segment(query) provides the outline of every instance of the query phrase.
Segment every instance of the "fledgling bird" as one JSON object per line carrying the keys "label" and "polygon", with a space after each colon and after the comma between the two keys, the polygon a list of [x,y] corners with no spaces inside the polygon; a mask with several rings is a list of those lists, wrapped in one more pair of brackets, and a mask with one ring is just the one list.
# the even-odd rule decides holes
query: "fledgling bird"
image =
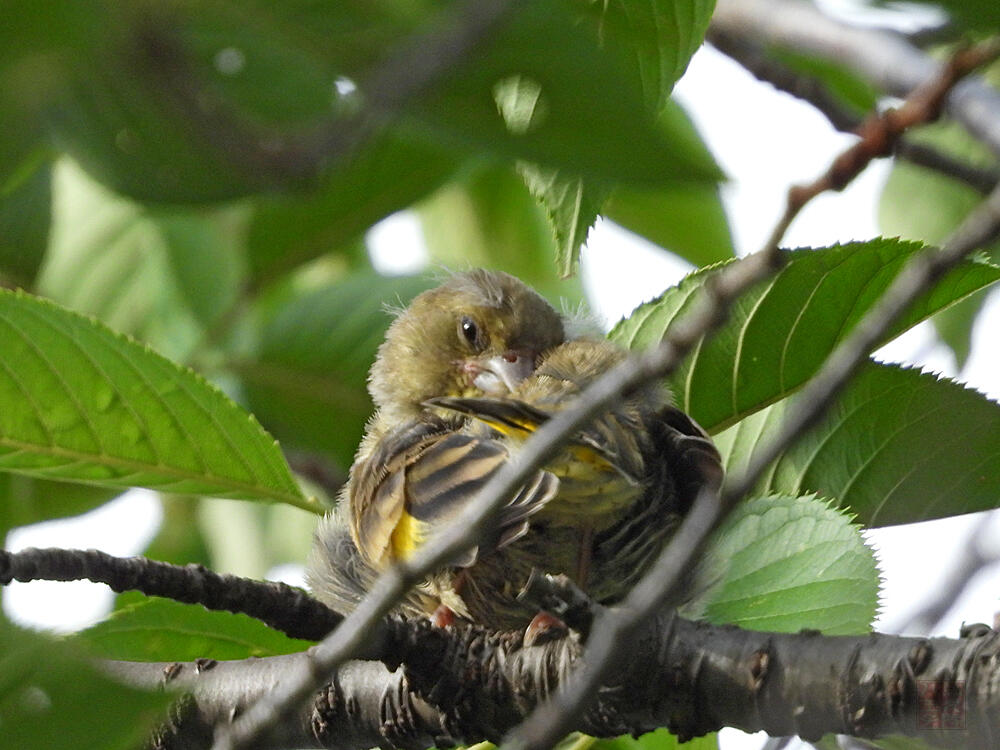
{"label": "fledgling bird", "polygon": [[[315,595],[337,611],[351,610],[363,596],[379,571],[410,555],[434,530],[446,526],[509,456],[507,446],[465,430],[466,416],[425,406],[427,399],[443,396],[478,396],[508,393],[531,374],[542,355],[565,340],[563,319],[541,296],[514,277],[503,273],[476,270],[455,275],[441,286],[417,296],[391,325],[369,375],[369,389],[377,408],[367,428],[336,511],[320,523],[306,576]],[[527,519],[554,495],[558,482],[552,474],[540,471],[507,503],[499,516],[495,534],[445,570],[437,572],[410,594],[402,608],[408,613],[431,613],[443,605],[459,615],[476,619],[460,595],[462,573],[528,531]]]}
{"label": "fledgling bird", "polygon": [[[481,590],[509,593],[501,571],[516,572],[511,580],[523,583],[533,566],[543,572],[567,574],[593,598],[608,605],[622,599],[650,565],[704,486],[722,484],[721,458],[705,432],[692,419],[672,405],[666,387],[654,383],[614,405],[577,434],[558,455],[546,463],[544,469],[560,479],[557,494],[531,517],[529,532],[509,551],[501,551],[502,564],[469,571]],[[452,409],[488,426],[513,450],[556,413],[573,405],[581,392],[597,378],[626,359],[627,352],[605,339],[567,341],[550,352],[531,377],[526,379],[508,396],[431,398],[433,406]]]}
{"label": "fledgling bird", "polygon": [[[556,412],[572,405],[585,386],[625,358],[625,351],[603,339],[565,341],[563,321],[538,295],[509,275],[476,271],[459,275],[437,289],[419,296],[391,327],[371,373],[370,387],[378,408],[360,448],[337,512],[321,523],[310,563],[309,582],[316,596],[338,611],[350,610],[361,599],[379,570],[409,556],[433,531],[446,525],[527,436]],[[612,603],[625,595],[668,539],[701,487],[721,481],[721,461],[711,441],[694,422],[671,404],[664,388],[652,385],[623,400],[593,422],[512,497],[502,511],[495,534],[463,557],[431,575],[403,604],[404,612],[429,614],[445,610],[495,628],[523,627],[538,613],[516,598],[532,569],[569,575],[599,602]]]}

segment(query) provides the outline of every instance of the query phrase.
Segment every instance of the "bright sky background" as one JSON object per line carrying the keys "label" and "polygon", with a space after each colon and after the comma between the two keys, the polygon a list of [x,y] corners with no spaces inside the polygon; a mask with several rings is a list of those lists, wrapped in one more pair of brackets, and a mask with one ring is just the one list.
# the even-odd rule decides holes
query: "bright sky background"
{"label": "bright sky background", "polygon": [[[741,68],[710,48],[701,50],[677,88],[677,96],[686,105],[725,171],[734,178],[724,189],[724,198],[740,253],[756,250],[762,245],[780,213],[789,184],[814,179],[852,139],[834,132],[814,110],[753,80]],[[976,525],[991,523],[989,547],[1000,555],[1000,523],[981,513],[953,519],[869,532],[885,578],[883,613],[876,626],[891,631],[900,627],[909,611],[937,593],[935,583],[943,578],[956,551],[962,548]],[[609,223],[601,222],[593,231],[583,254],[582,271],[585,285],[596,301],[596,312],[610,323],[679,280],[691,267]],[[12,551],[28,546],[93,547],[118,555],[137,554],[147,545],[159,522],[159,504],[151,493],[136,491],[85,516],[14,530],[6,542]],[[875,200],[887,173],[887,164],[875,164],[844,193],[823,196],[811,204],[791,228],[784,245],[818,245],[876,236]],[[18,622],[62,630],[79,628],[105,616],[112,598],[106,587],[90,584],[14,583],[3,597],[4,610]],[[370,234],[376,263],[383,268],[416,270],[425,262],[414,218],[402,214],[383,223]],[[1000,395],[1000,372],[997,365],[996,331],[1000,330],[1000,304],[995,293],[990,307],[977,324],[973,356],[959,378],[996,400]],[[994,565],[977,577],[936,633],[956,636],[960,622],[992,622],[1000,589],[1000,566]],[[930,329],[923,324],[881,351],[882,359],[917,363],[955,377],[951,353],[935,343]],[[759,747],[760,741],[726,730],[725,747]],[[282,577],[295,583],[296,576],[284,570]]]}

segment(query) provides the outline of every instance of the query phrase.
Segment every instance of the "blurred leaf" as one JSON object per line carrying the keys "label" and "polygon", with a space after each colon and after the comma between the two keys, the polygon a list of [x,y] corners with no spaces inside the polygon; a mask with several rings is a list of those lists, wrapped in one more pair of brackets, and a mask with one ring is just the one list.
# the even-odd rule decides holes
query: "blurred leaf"
{"label": "blurred leaf", "polygon": [[419,206],[418,210],[431,260],[454,269],[473,267],[499,268],[517,276],[551,299],[565,298],[578,303],[582,298],[580,283],[560,280],[551,262],[555,253],[551,233],[543,212],[522,181],[510,168],[485,164],[445,186]]}
{"label": "blurred leaf", "polygon": [[210,568],[250,578],[261,579],[269,577],[276,566],[300,563],[307,558],[317,522],[317,515],[283,504],[262,505],[215,498],[203,498],[198,505],[196,526],[205,541]]}
{"label": "blurred leaf", "polygon": [[[930,5],[936,8],[944,8],[946,12],[962,25],[989,33],[995,33],[1000,24],[1000,6],[993,0],[915,0],[919,4]],[[886,4],[887,0],[875,0],[879,4]]]}
{"label": "blurred leaf", "polygon": [[[878,204],[878,221],[883,233],[940,245],[983,198],[981,194],[966,183],[947,177],[938,171],[918,166],[905,160],[895,159]],[[925,126],[909,136],[911,140],[934,148],[972,166],[997,167],[996,158],[981,144],[955,123],[944,122]],[[932,318],[940,338],[954,353],[960,368],[970,353],[972,325],[985,297],[980,293]],[[1000,257],[1000,245],[994,244],[992,254],[994,258]]]}
{"label": "blurred leaf", "polygon": [[[415,115],[432,130],[433,137],[511,157],[595,179],[653,184],[676,179],[718,180],[718,167],[666,138],[654,124],[654,110],[644,102],[641,79],[632,62],[635,55],[624,39],[608,33],[599,44],[589,25],[579,24],[581,5],[551,0],[522,6],[489,40],[477,45],[475,53],[454,69],[447,83],[414,106]],[[522,127],[510,128],[492,101],[497,91],[514,78],[538,91],[534,114]],[[597,3],[588,12],[601,12]]]}
{"label": "blurred leaf", "polygon": [[[618,186],[611,193],[602,212],[609,219],[700,267],[733,257],[735,253],[727,219],[716,183],[709,181],[685,181],[652,189],[645,189],[629,186]],[[659,118],[671,139],[701,154],[704,159],[713,159],[690,118],[679,104],[670,100]]]}
{"label": "blurred leaf", "polygon": [[657,2],[653,0],[613,0],[600,4],[602,8],[598,29],[602,39],[613,37],[632,53],[630,63],[637,66],[647,104],[654,112],[665,105],[674,85],[684,72],[692,55],[702,44],[715,4],[715,0],[674,0],[670,2]]}
{"label": "blurred leaf", "polygon": [[[715,433],[754,412],[789,395],[811,377],[836,344],[845,337],[885,291],[907,261],[923,248],[918,244],[885,239],[822,248],[787,251],[787,265],[776,276],[745,293],[733,307],[729,321],[709,339],[699,344],[670,380],[679,405],[709,431]],[[696,271],[655,300],[642,305],[614,328],[609,337],[631,348],[645,348],[658,342],[675,319],[689,308],[708,277],[722,270],[720,265]],[[1000,279],[1000,268],[983,262],[966,261],[938,282],[930,292],[921,296],[885,338],[886,342],[933,313]]]}
{"label": "blurred leaf", "polygon": [[199,605],[184,604],[166,599],[154,598],[115,612],[107,619],[74,635],[72,640],[85,646],[101,658],[137,661],[192,661],[199,658],[228,660],[270,656],[298,652],[310,646],[311,642],[290,638],[249,616],[218,611],[210,611]]}
{"label": "blurred leaf", "polygon": [[286,502],[311,509],[311,504],[302,497],[274,440],[251,417],[203,379],[104,326],[41,299],[0,291],[0,345],[8,362],[17,362],[17,367],[0,370],[0,464],[2,470],[118,488],[144,486],[176,493],[205,494]]}
{"label": "blurred leaf", "polygon": [[[781,455],[758,484],[758,492],[821,493],[851,511],[866,527],[915,522],[998,507],[1000,499],[1000,405],[950,380],[894,366],[869,364],[859,373],[822,420]],[[798,402],[797,396],[752,415],[715,438],[726,459],[727,472],[742,472],[755,453]]]}
{"label": "blurred leaf", "polygon": [[120,494],[120,490],[66,482],[54,481],[4,472],[0,474],[0,539],[4,530],[48,520],[77,515],[102,505]]}
{"label": "blurred leaf", "polygon": [[240,229],[245,213],[238,208],[209,210],[151,209],[113,194],[85,176],[72,162],[62,161],[55,171],[55,203],[50,251],[37,283],[40,292],[75,310],[93,315],[117,330],[140,337],[174,359],[183,359],[201,336],[202,326],[211,324],[234,303],[241,283]]}
{"label": "blurred leaf", "polygon": [[211,327],[233,306],[244,280],[243,249],[243,230],[246,224],[247,211],[240,206],[228,209],[158,212],[153,215],[155,231],[160,235],[178,289],[188,308],[203,327]]}
{"label": "blurred leaf", "polygon": [[[718,750],[718,741],[715,733],[695,738],[685,743],[680,743],[677,738],[665,729],[659,729],[636,737],[625,735],[611,739],[593,739],[592,744],[585,745],[585,750]],[[573,744],[564,746],[557,746],[559,750],[571,750]]]}
{"label": "blurred leaf", "polygon": [[607,218],[699,267],[708,265],[734,257],[735,251],[727,219],[717,186],[708,184],[688,184],[651,191],[618,188],[611,195],[602,212]]}
{"label": "blurred leaf", "polygon": [[374,223],[420,199],[442,184],[455,170],[460,161],[446,151],[429,144],[410,143],[386,132],[376,138],[342,168],[332,173],[316,192],[304,195],[262,196],[257,198],[248,238],[248,251],[254,278],[260,281],[272,280],[280,272],[329,252],[342,252],[344,247],[358,238]]}
{"label": "blurred leaf", "polygon": [[853,71],[846,62],[835,61],[803,53],[799,50],[782,46],[772,46],[766,50],[767,54],[797,74],[816,80],[838,101],[840,106],[859,119],[876,109],[881,94],[870,82]]}
{"label": "blurred leaf", "polygon": [[[24,38],[8,56],[11,69],[21,70],[33,56],[44,56],[44,75],[26,76],[17,88],[19,103],[33,95],[57,142],[102,182],[131,197],[160,202],[212,202],[275,188],[307,187],[337,162],[326,162],[326,142],[353,127],[354,120],[337,123],[338,112],[351,117],[368,98],[398,117],[391,127],[408,140],[523,159],[609,179],[651,182],[691,173],[711,180],[716,169],[676,149],[654,129],[628,35],[614,33],[616,11],[600,21],[609,30],[602,39],[578,22],[582,14],[597,12],[564,0],[549,0],[518,7],[430,81],[423,91],[379,90],[381,63],[404,50],[427,48],[444,34],[456,34],[455,17],[444,19],[425,8],[291,2],[281,9],[265,3],[206,3],[193,10],[185,4],[123,4],[93,0],[77,15],[30,12],[18,24]],[[645,67],[658,70],[656,88],[667,89],[702,36],[710,4],[687,2],[635,5],[655,22],[671,24],[667,33],[642,23],[629,31],[654,45]],[[515,74],[531,78],[541,84],[547,114],[530,133],[511,134],[496,111],[490,94],[497,83]],[[339,80],[358,89],[347,95],[333,84]]]}
{"label": "blurred leaf", "polygon": [[[564,278],[571,276],[575,271],[580,251],[608,193],[607,187],[595,181],[586,181],[572,173],[521,162],[517,167],[531,193],[544,208],[555,240],[554,255],[559,275]],[[546,113],[538,83],[520,76],[513,76],[503,81],[493,89],[498,107],[512,133],[526,133],[544,119]]]}
{"label": "blurred leaf", "polygon": [[332,454],[342,468],[349,466],[366,422],[373,408],[366,389],[367,373],[391,319],[383,306],[404,304],[433,283],[421,277],[381,277],[373,273],[355,273],[341,282],[300,293],[264,314],[258,350],[254,357],[229,363],[245,385],[248,400],[255,415],[286,445]]}
{"label": "blurred leaf", "polygon": [[24,287],[31,287],[44,257],[47,245],[51,218],[52,188],[52,172],[50,164],[42,164],[7,190],[0,188],[0,279]]}
{"label": "blurred leaf", "polygon": [[224,3],[202,3],[195,12],[181,4],[90,2],[90,18],[77,29],[71,50],[67,50],[57,105],[47,109],[47,119],[58,143],[104,184],[136,199],[165,202],[200,202],[224,200],[294,180],[292,167],[267,162],[261,140],[298,137],[297,129],[329,115],[334,68],[327,61],[266,26],[266,14]]}
{"label": "blurred leaf", "polygon": [[760,631],[795,632],[805,628],[821,629],[827,636],[868,633],[878,605],[879,577],[874,554],[861,537],[860,530],[847,515],[813,496],[768,496],[755,498],[739,505],[714,535],[701,565],[711,575],[719,576],[692,607],[704,618],[716,624],[728,623]]}
{"label": "blurred leaf", "polygon": [[180,565],[192,563],[210,566],[211,560],[206,542],[197,521],[200,503],[207,501],[203,498],[177,497],[160,492],[163,517],[159,530],[143,554],[153,559]]}
{"label": "blurred leaf", "polygon": [[[622,185],[612,189],[612,183],[578,177],[572,174],[521,163],[520,170],[532,193],[545,207],[556,241],[556,261],[560,274],[565,277],[574,273],[581,249],[599,213],[621,220],[624,226],[686,257],[690,255],[717,260],[734,255],[726,217],[718,195],[716,180],[680,175],[674,180],[667,180],[656,188]],[[715,162],[689,117],[679,104],[668,100],[661,109],[657,122],[667,140],[707,163]],[[506,89],[498,100],[509,124],[533,117],[536,94],[520,84]]]}
{"label": "blurred leaf", "polygon": [[63,642],[16,628],[4,621],[0,621],[0,714],[0,724],[3,728],[2,745],[9,748],[92,748],[96,750],[122,750],[140,746],[161,721],[168,705],[175,698],[162,692],[142,692],[126,686],[101,673]]}

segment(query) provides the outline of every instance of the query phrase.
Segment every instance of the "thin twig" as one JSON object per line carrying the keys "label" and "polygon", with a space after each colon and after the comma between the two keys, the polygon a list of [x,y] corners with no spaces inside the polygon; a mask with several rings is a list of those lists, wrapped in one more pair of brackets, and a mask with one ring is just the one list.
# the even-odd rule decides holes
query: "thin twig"
{"label": "thin twig", "polygon": [[972,251],[992,242],[1000,233],[1000,187],[968,217],[942,249],[923,252],[906,265],[879,302],[831,354],[815,377],[805,386],[776,436],[754,455],[743,475],[727,483],[720,496],[704,489],[678,531],[645,576],[637,584],[620,607],[608,610],[595,624],[582,665],[556,697],[536,710],[513,734],[501,750],[542,750],[551,746],[574,726],[613,667],[618,649],[651,617],[677,599],[678,584],[683,582],[683,572],[727,513],[751,490],[768,466],[794,441],[819,419],[857,368],[911,303]]}
{"label": "thin twig", "polygon": [[[829,60],[856,72],[876,87],[894,96],[906,96],[924,83],[938,76],[941,64],[897,34],[876,29],[855,27],[826,16],[814,4],[792,0],[718,0],[711,24],[715,30],[726,30],[752,39],[761,46],[777,46]],[[954,87],[945,101],[946,112],[1000,157],[1000,92],[978,77],[970,77]]]}
{"label": "thin twig", "polygon": [[807,203],[818,195],[829,190],[840,191],[848,184],[875,158],[890,155],[904,132],[915,125],[929,123],[938,118],[948,94],[960,80],[982,65],[1000,57],[1000,38],[993,38],[982,43],[956,52],[936,76],[915,89],[900,107],[871,115],[856,129],[860,139],[836,158],[825,173],[808,185],[796,185],[789,189],[785,211],[775,228],[770,243],[779,243],[792,222]]}
{"label": "thin twig", "polygon": [[907,616],[906,620],[895,627],[890,627],[890,632],[911,633],[922,635],[929,634],[940,624],[944,617],[968,588],[977,573],[1000,560],[996,552],[988,553],[984,551],[990,532],[990,526],[987,518],[982,518],[963,541],[956,545],[958,552],[957,558],[951,561],[943,579],[925,603]]}
{"label": "thin twig", "polygon": [[[726,29],[711,27],[706,38],[719,50],[740,64],[759,80],[808,103],[824,116],[837,131],[857,134],[863,119],[841,102],[819,79],[794,70],[767,53],[758,45],[744,37],[735,35]],[[1000,182],[1000,170],[976,166],[940,150],[903,136],[898,139],[893,153],[897,157],[964,183],[985,196]]]}
{"label": "thin twig", "polygon": [[[702,550],[709,536],[756,483],[771,463],[820,418],[863,361],[910,304],[970,252],[984,246],[1000,233],[1000,186],[965,220],[942,250],[927,249],[907,264],[877,303],[826,360],[816,375],[805,385],[775,437],[754,453],[742,476],[727,481],[721,492],[703,488],[682,524],[651,567],[630,592],[620,607],[605,610],[597,619],[581,666],[553,699],[541,705],[506,740],[501,750],[546,750],[574,726],[612,670],[622,643],[627,643],[652,616],[679,601],[678,591],[691,562]],[[885,125],[871,123],[872,138],[900,135],[906,127],[935,115],[950,87],[971,70],[969,62],[982,63],[1000,51],[995,45],[988,50],[964,51],[934,80],[921,87]],[[864,151],[846,157],[842,154],[814,187],[803,191],[800,204],[792,213],[794,188],[789,195],[790,212],[777,225],[761,255],[774,253],[795,213],[816,194],[847,184],[865,168]]]}
{"label": "thin twig", "polygon": [[775,246],[769,252],[754,254],[728,266],[706,283],[699,306],[670,331],[659,347],[632,358],[592,383],[583,393],[574,407],[558,414],[533,434],[522,450],[505,463],[447,530],[421,547],[407,564],[399,564],[381,575],[363,601],[330,636],[313,649],[310,660],[292,674],[264,700],[259,701],[229,727],[218,729],[214,750],[223,750],[250,745],[270,724],[282,718],[321,684],[332,671],[361,651],[372,628],[395,607],[406,591],[438,567],[474,545],[491,523],[493,513],[529,475],[550,459],[571,436],[621,397],[648,382],[668,375],[706,334],[726,320],[731,303],[749,287],[775,272],[783,263],[783,254]]}

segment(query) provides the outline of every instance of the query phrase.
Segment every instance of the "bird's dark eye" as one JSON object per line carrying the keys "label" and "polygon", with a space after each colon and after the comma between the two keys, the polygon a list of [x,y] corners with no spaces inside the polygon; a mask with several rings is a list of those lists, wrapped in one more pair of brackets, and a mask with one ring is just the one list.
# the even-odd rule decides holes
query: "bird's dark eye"
{"label": "bird's dark eye", "polygon": [[476,346],[479,339],[479,330],[477,324],[469,316],[463,316],[460,321],[459,326],[459,334],[472,346]]}

